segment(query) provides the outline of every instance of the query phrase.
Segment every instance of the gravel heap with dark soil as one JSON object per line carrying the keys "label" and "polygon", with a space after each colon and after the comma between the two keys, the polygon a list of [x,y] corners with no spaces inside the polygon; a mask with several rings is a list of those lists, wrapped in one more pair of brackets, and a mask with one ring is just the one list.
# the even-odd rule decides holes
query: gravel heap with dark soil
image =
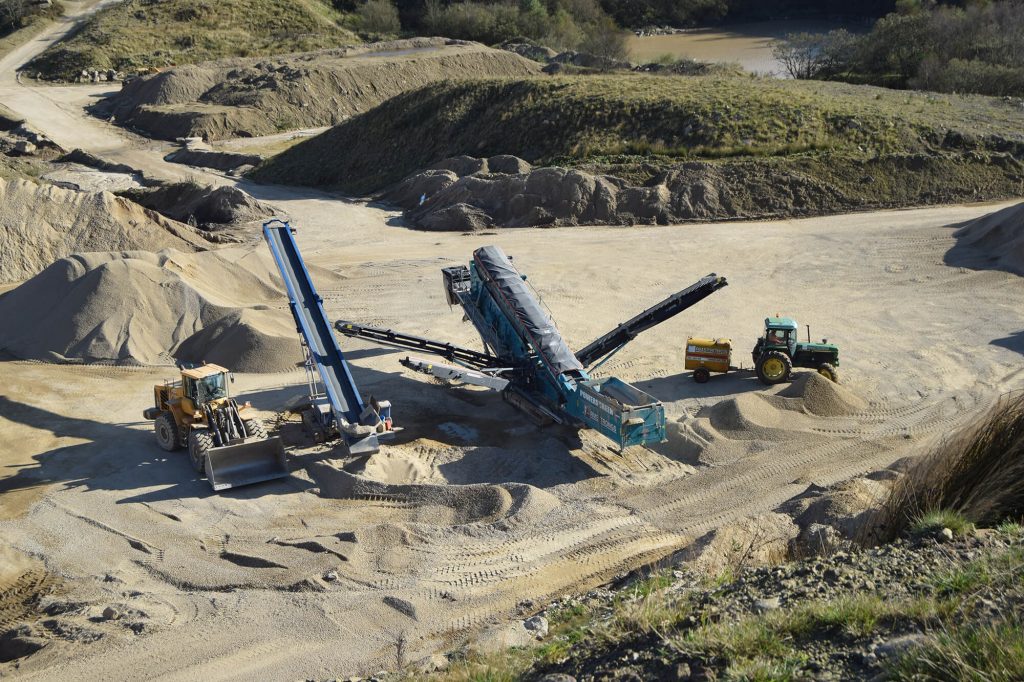
{"label": "gravel heap with dark soil", "polygon": [[[933,608],[958,623],[990,623],[1003,618],[1020,623],[1024,604],[1018,572],[1015,589],[1006,589],[996,580],[977,577],[997,574],[992,565],[1011,554],[1017,558],[1006,565],[1019,568],[1024,539],[1019,529],[1007,532],[983,531],[955,538],[949,529],[938,529],[925,535],[866,550],[852,549],[793,563],[748,569],[722,586],[708,587],[706,578],[699,578],[680,564],[650,593],[648,583],[635,583],[613,590],[600,590],[551,604],[544,613],[554,623],[566,613],[589,612],[591,621],[585,628],[554,637],[582,641],[566,646],[563,658],[536,664],[524,678],[571,680],[717,679],[724,674],[737,674],[736,661],[726,646],[708,646],[707,642],[742,641],[742,637],[722,633],[750,631],[759,620],[786,634],[798,661],[789,670],[792,675],[765,679],[870,679],[884,674],[901,655],[928,644],[943,626],[923,604],[940,604]],[[653,603],[674,605],[675,620],[663,630],[656,626],[609,637],[599,633],[618,631],[623,612],[644,613]],[[771,655],[771,640],[765,636],[764,653]],[[794,616],[811,612],[819,615],[799,620]],[[718,632],[713,638],[699,633]]]}

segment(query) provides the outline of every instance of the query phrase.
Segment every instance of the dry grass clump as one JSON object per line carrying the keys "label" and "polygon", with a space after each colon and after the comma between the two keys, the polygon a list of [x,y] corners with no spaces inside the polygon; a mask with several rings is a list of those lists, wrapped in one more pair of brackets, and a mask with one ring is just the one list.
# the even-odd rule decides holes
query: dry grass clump
{"label": "dry grass clump", "polygon": [[989,412],[967,427],[951,435],[929,454],[921,458],[893,487],[889,497],[884,503],[873,529],[881,540],[891,539],[916,526],[935,525],[941,519],[951,518],[987,527],[994,526],[1007,519],[1018,519],[1024,516],[1024,392],[1001,399]]}

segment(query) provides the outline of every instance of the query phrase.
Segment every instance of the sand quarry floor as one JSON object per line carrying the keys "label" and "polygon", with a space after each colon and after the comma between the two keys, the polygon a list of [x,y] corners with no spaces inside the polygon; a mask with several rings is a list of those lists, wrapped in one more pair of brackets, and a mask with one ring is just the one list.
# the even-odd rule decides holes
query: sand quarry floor
{"label": "sand quarry floor", "polygon": [[[538,290],[574,348],[711,270],[726,275],[732,284],[693,309],[640,337],[603,368],[665,401],[671,439],[658,447],[617,452],[593,433],[537,427],[495,395],[468,388],[449,388],[403,372],[397,352],[345,342],[362,393],[392,400],[401,433],[368,462],[338,461],[331,448],[308,446],[295,423],[282,423],[293,478],[217,495],[191,473],[183,455],[168,455],[155,446],[150,425],[140,418],[154,383],[173,371],[4,361],[0,427],[4,448],[0,531],[6,543],[45,562],[45,567],[22,562],[6,575],[8,596],[52,591],[43,602],[81,630],[25,661],[18,675],[128,678],[143,670],[151,677],[322,678],[394,667],[400,646],[407,660],[457,645],[474,632],[508,621],[534,604],[602,583],[632,568],[665,557],[726,522],[771,510],[812,485],[828,485],[913,454],[1021,382],[1024,279],[1008,273],[946,265],[944,258],[954,242],[949,225],[993,209],[977,206],[862,214],[791,222],[629,229],[514,230],[495,235],[424,234],[385,224],[391,214],[359,204],[311,198],[286,200],[307,260],[344,276],[344,286],[322,291],[330,315],[471,344],[475,332],[443,302],[439,267],[466,260],[474,247],[495,241],[505,247]],[[743,351],[752,344],[765,313],[790,313],[842,346],[844,385],[854,397],[833,415],[801,399],[801,383],[768,390],[747,373],[718,376],[701,387],[682,372],[682,350],[688,334],[731,336]],[[305,390],[299,370],[279,375],[240,375],[235,388],[271,418]],[[109,604],[129,615],[124,622],[96,622]],[[19,599],[7,599],[4,623],[20,619]],[[342,466],[368,481],[354,491]]]}
{"label": "sand quarry floor", "polygon": [[[664,400],[670,423],[668,443],[618,452],[593,433],[537,427],[495,395],[472,388],[443,386],[402,370],[395,352],[355,342],[343,343],[362,392],[391,400],[401,433],[368,461],[343,461],[330,447],[310,445],[282,411],[305,390],[303,372],[240,375],[234,387],[278,428],[288,447],[291,478],[216,495],[192,473],[184,455],[163,453],[141,413],[151,400],[153,383],[173,376],[173,368],[65,366],[5,359],[0,370],[0,630],[29,619],[53,635],[52,644],[0,675],[94,679],[318,679],[370,673],[459,645],[484,631],[500,641],[505,626],[556,597],[586,589],[676,552],[717,527],[771,510],[813,485],[826,486],[917,453],[1024,380],[1024,277],[971,266],[962,254],[948,262],[955,225],[1002,206],[945,207],[790,221],[644,228],[528,229],[466,235],[413,232],[396,224],[397,213],[307,190],[241,185],[291,216],[304,257],[340,277],[321,291],[330,316],[476,345],[474,329],[443,301],[439,268],[467,261],[477,246],[496,242],[517,260],[574,349],[709,271],[727,276],[731,285],[689,311],[641,336],[602,368]],[[842,347],[843,400],[820,400],[803,381],[767,390],[748,373],[729,374],[697,386],[681,368],[687,335],[732,336],[744,363],[765,314],[790,314]],[[10,74],[11,63],[45,47],[46,37],[0,64],[0,99],[47,131],[163,178],[193,174],[220,184],[230,179],[162,162],[163,149],[84,116],[81,108],[97,89],[23,87]],[[104,620],[107,606],[122,617]]]}

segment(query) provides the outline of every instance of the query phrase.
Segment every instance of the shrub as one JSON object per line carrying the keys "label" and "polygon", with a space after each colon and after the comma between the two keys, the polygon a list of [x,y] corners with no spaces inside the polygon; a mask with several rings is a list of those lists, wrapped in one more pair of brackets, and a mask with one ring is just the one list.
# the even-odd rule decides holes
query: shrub
{"label": "shrub", "polygon": [[27,20],[32,11],[32,7],[28,0],[0,0],[0,35],[4,35],[25,26]]}
{"label": "shrub", "polygon": [[401,28],[398,11],[395,5],[389,0],[367,0],[367,2],[358,8],[356,12],[360,29],[368,33],[383,34],[392,34],[400,32]]}

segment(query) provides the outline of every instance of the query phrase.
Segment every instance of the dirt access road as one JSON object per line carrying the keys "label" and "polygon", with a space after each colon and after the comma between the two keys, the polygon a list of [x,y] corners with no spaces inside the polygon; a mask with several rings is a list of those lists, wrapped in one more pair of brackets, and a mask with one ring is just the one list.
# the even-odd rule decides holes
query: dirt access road
{"label": "dirt access road", "polygon": [[[314,679],[374,672],[458,645],[468,637],[515,642],[516,619],[556,596],[585,589],[688,546],[694,539],[744,517],[764,514],[812,486],[832,484],[915,453],[1021,382],[1024,278],[970,266],[963,254],[950,255],[952,225],[999,207],[959,206],[765,223],[657,227],[524,230],[466,236],[413,232],[392,224],[395,213],[327,195],[288,188],[244,187],[292,216],[305,257],[346,277],[344,286],[321,291],[330,315],[475,345],[475,333],[442,300],[439,267],[465,261],[476,246],[499,242],[531,279],[573,348],[712,270],[728,276],[731,285],[678,318],[640,337],[603,368],[664,400],[671,425],[667,444],[617,453],[592,433],[537,428],[496,396],[471,389],[451,389],[403,374],[397,353],[346,343],[361,391],[392,400],[402,435],[367,462],[340,462],[332,449],[307,445],[291,421],[282,425],[293,477],[217,496],[190,472],[184,457],[159,451],[141,414],[154,382],[174,374],[171,368],[66,367],[19,361],[3,362],[0,431],[4,444],[0,531],[9,561],[0,621],[6,626],[29,619],[52,643],[11,671],[30,680],[56,677],[196,679]],[[680,371],[686,335],[732,336],[741,352],[752,344],[763,316],[790,313],[842,346],[845,386],[853,397],[827,417],[800,382],[768,391],[744,372],[696,385]],[[89,89],[20,86],[3,74],[0,98],[46,132],[155,173],[172,172],[157,146],[147,146],[74,108]],[[240,376],[235,389],[271,417],[304,391],[302,373]],[[49,614],[35,622],[29,614],[40,607]],[[122,617],[103,619],[109,605]]]}

